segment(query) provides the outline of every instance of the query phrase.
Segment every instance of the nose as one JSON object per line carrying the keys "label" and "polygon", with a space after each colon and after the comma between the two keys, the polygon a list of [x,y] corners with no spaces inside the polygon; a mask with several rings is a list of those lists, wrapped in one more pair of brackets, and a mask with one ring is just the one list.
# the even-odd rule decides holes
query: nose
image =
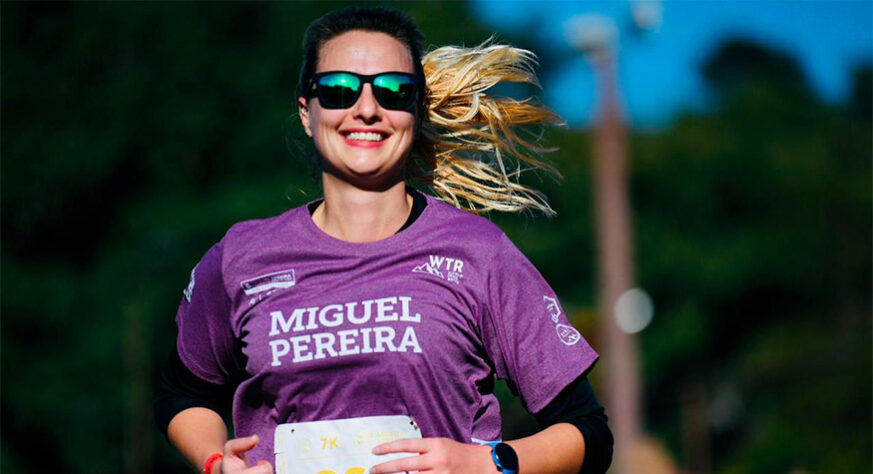
{"label": "nose", "polygon": [[372,86],[369,84],[364,84],[364,86],[360,96],[354,105],[352,111],[354,117],[361,120],[366,123],[373,123],[380,120],[381,108],[375,98],[372,91]]}

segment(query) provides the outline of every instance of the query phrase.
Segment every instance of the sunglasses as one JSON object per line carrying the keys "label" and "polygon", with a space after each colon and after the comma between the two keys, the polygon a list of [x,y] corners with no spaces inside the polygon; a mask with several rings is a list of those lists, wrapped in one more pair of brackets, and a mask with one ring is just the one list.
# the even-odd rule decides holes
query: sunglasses
{"label": "sunglasses", "polygon": [[364,84],[370,83],[374,97],[381,107],[392,110],[407,110],[411,108],[418,96],[418,80],[414,74],[399,72],[387,72],[371,75],[363,75],[346,71],[329,71],[315,74],[311,79],[306,98],[318,97],[321,107],[328,109],[345,109],[354,105],[360,97]]}

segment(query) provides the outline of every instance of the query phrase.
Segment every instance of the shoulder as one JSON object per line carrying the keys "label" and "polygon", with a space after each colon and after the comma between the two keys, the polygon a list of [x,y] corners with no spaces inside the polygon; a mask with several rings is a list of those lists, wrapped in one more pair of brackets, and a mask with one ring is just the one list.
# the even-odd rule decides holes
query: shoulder
{"label": "shoulder", "polygon": [[504,232],[495,224],[485,217],[474,214],[457,208],[435,197],[428,195],[427,197],[431,215],[430,222],[431,226],[437,227],[459,239],[469,244],[490,245],[497,245],[506,239]]}
{"label": "shoulder", "polygon": [[224,237],[224,240],[237,241],[251,239],[257,239],[270,236],[274,232],[279,231],[293,225],[293,222],[300,212],[306,211],[306,205],[293,208],[278,215],[265,218],[245,220],[236,223],[229,228]]}
{"label": "shoulder", "polygon": [[236,223],[229,228],[219,243],[221,248],[225,265],[245,256],[251,256],[261,254],[287,239],[293,242],[293,237],[299,233],[300,213],[307,212],[306,205],[293,208],[279,215],[266,218],[246,220]]}
{"label": "shoulder", "polygon": [[434,215],[430,224],[431,228],[441,240],[454,243],[465,248],[469,253],[475,255],[480,262],[499,273],[511,265],[532,266],[529,260],[502,229],[488,219],[457,208],[436,198],[428,196],[428,207],[433,207]]}
{"label": "shoulder", "polygon": [[483,269],[490,269],[499,271],[500,262],[506,258],[516,258],[522,255],[501,228],[487,218],[457,208],[432,196],[428,196],[428,208],[432,208],[428,223],[428,231],[435,240],[439,241],[439,245],[452,247],[478,263]]}

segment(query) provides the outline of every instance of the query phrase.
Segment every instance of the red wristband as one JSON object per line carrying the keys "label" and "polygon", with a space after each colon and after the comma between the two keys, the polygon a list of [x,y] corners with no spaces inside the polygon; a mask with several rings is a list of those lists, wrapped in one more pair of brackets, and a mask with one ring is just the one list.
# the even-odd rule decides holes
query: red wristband
{"label": "red wristband", "polygon": [[220,461],[223,457],[223,453],[214,453],[208,457],[205,463],[204,470],[203,469],[204,474],[213,474],[212,471],[213,466]]}

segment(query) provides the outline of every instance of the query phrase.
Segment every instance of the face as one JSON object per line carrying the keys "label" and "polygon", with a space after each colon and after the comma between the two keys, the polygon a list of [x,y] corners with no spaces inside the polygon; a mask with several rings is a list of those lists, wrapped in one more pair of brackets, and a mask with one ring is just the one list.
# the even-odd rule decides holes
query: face
{"label": "face", "polygon": [[[300,118],[307,133],[313,139],[325,172],[350,183],[368,188],[389,186],[403,180],[403,169],[414,140],[416,118],[413,112],[385,109],[375,100],[371,84],[365,84],[357,102],[347,109],[328,109],[321,107],[318,98],[299,99]],[[412,56],[401,42],[384,33],[361,31],[350,31],[328,41],[321,48],[316,73],[341,70],[364,74],[373,74],[390,71],[413,72]]]}

